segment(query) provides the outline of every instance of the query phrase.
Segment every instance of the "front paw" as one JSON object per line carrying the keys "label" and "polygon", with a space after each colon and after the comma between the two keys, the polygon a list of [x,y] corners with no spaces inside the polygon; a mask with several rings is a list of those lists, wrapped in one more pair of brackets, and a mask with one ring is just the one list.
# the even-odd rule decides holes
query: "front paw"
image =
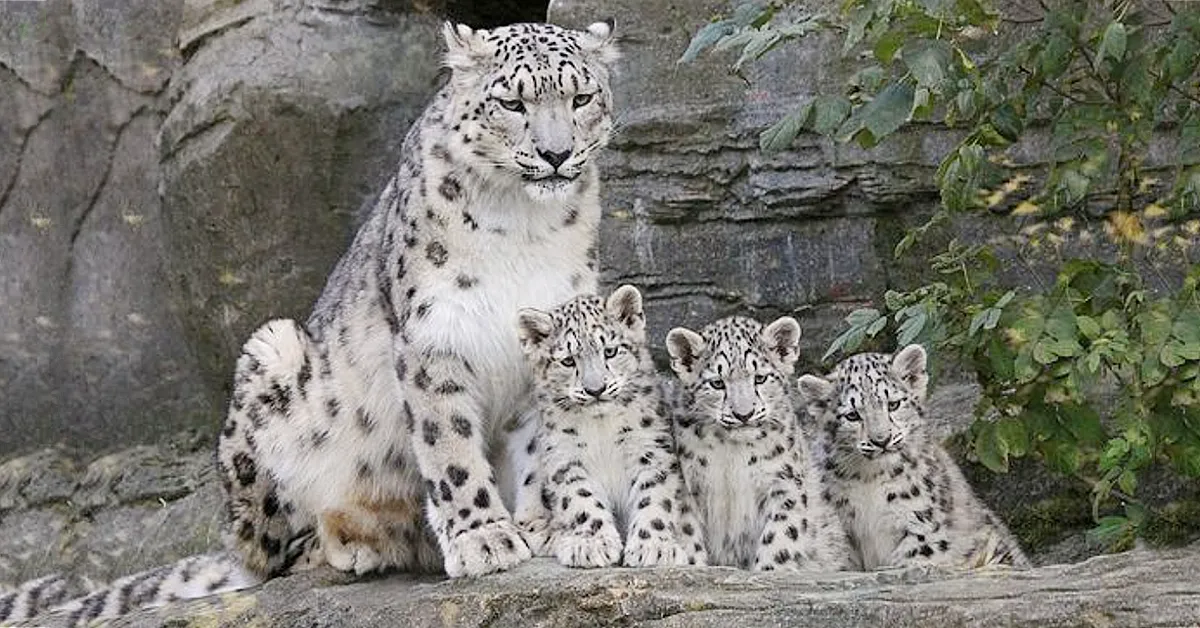
{"label": "front paw", "polygon": [[569,530],[560,532],[553,542],[554,553],[562,565],[570,567],[587,568],[605,567],[617,564],[621,557],[622,547],[619,532],[609,523],[596,532]]}
{"label": "front paw", "polygon": [[450,577],[476,576],[509,569],[531,558],[530,548],[522,538],[519,528],[510,521],[497,521],[463,533],[450,540],[447,547],[443,548],[445,559],[445,570]]}
{"label": "front paw", "polygon": [[339,543],[326,543],[324,550],[325,558],[329,565],[340,571],[353,573],[360,576],[366,573],[377,570],[382,566],[382,558],[376,549],[360,542]]}
{"label": "front paw", "polygon": [[679,566],[691,563],[695,564],[696,557],[691,555],[676,541],[668,537],[658,537],[642,538],[636,532],[632,532],[624,550],[623,566],[630,567]]}

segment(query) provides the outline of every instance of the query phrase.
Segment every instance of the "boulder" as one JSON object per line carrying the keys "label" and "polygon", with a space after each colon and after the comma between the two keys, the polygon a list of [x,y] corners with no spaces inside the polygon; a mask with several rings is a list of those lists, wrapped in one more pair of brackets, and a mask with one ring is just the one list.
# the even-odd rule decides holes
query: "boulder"
{"label": "boulder", "polygon": [[[717,567],[690,568],[573,570],[561,567],[549,559],[537,559],[508,573],[453,581],[434,581],[395,576],[348,584],[324,571],[269,582],[259,589],[127,617],[111,625],[133,628],[169,625],[240,626],[441,626],[502,628],[604,626],[712,628],[804,625],[812,628],[856,626],[992,626],[1042,628],[1093,626],[1142,628],[1192,626],[1200,622],[1200,585],[1193,576],[1200,567],[1200,548],[1165,553],[1139,552],[1095,558],[1080,564],[1043,567],[1027,571],[993,570],[965,573],[926,568],[913,568],[872,573],[764,574]],[[40,625],[54,626],[53,620],[39,620]]]}

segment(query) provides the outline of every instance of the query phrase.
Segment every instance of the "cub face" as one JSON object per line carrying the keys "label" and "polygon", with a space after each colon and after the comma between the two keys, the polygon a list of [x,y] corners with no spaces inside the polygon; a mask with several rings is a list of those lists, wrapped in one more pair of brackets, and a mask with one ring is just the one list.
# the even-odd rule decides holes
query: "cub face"
{"label": "cub face", "polygon": [[606,300],[596,296],[579,296],[546,312],[528,308],[522,309],[518,316],[518,331],[522,347],[534,371],[536,384],[544,393],[549,394],[560,407],[567,408],[630,398],[641,390],[638,379],[646,365],[645,322],[640,292],[633,286],[625,285],[617,289]]}
{"label": "cub face", "polygon": [[892,355],[873,353],[856,354],[842,361],[824,378],[811,375],[802,375],[798,382],[800,397],[808,406],[809,410],[840,450],[857,452],[867,459],[874,459],[896,453],[903,448],[911,432],[921,425],[928,378],[926,368],[927,356],[922,346],[913,344]]}
{"label": "cub face", "polygon": [[734,435],[745,431],[748,438],[764,426],[783,427],[783,422],[795,420],[791,412],[777,412],[787,402],[787,378],[792,374],[798,354],[798,345],[801,329],[792,317],[783,317],[764,327],[756,321],[741,317],[731,317],[706,326],[699,334],[684,328],[676,328],[667,333],[666,342],[672,369],[689,392],[692,402],[690,418],[712,424]]}

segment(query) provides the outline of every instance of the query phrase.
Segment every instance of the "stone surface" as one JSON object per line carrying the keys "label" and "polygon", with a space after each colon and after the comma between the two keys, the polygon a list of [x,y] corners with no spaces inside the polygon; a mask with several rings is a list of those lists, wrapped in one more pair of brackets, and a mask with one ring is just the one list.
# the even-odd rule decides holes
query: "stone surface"
{"label": "stone surface", "polygon": [[[758,574],[726,568],[572,570],[540,558],[509,573],[459,581],[428,581],[396,576],[349,584],[331,584],[328,575],[319,573],[272,581],[255,590],[119,619],[112,626],[340,626],[368,628],[377,626],[536,627],[577,626],[701,627],[805,625],[810,627],[889,626],[991,626],[1043,628],[1086,626],[1125,627],[1194,626],[1200,623],[1200,585],[1194,577],[1200,567],[1200,548],[1166,553],[1138,552],[1095,558],[1081,564],[1044,567],[1024,572],[1000,570],[964,574],[919,568],[873,573],[805,574]],[[53,620],[42,619],[38,625],[54,626]]]}
{"label": "stone surface", "polygon": [[66,573],[102,582],[173,561],[184,556],[215,550],[221,546],[219,530],[223,516],[222,495],[215,475],[210,444],[206,439],[181,438],[161,447],[139,446],[103,456],[85,464],[63,450],[43,450],[0,463],[0,581],[10,585],[51,573]]}

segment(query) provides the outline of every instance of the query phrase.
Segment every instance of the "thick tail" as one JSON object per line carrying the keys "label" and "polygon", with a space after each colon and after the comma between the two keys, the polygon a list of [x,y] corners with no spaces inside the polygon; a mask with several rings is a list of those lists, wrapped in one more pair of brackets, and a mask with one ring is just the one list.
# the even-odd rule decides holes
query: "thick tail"
{"label": "thick tail", "polygon": [[60,603],[70,594],[71,584],[67,577],[56,574],[25,582],[14,590],[6,592],[0,589],[0,625],[29,619]]}
{"label": "thick tail", "polygon": [[[52,605],[43,604],[32,614],[0,618],[0,622],[34,619],[39,623],[67,627],[86,626],[95,620],[115,618],[137,610],[158,607],[180,600],[193,599],[249,588],[260,583],[261,579],[242,566],[240,559],[226,552],[188,557],[171,564],[117,579],[110,584],[77,598]],[[65,584],[66,580],[59,576],[51,576],[25,584],[22,590],[44,583],[59,582]]]}
{"label": "thick tail", "polygon": [[227,523],[225,544],[236,551],[250,570],[261,577],[270,577],[287,573],[299,562],[305,562],[315,548],[315,536],[310,528],[292,529],[293,507],[279,498],[275,479],[259,462],[255,441],[255,432],[269,422],[287,421],[300,410],[313,376],[314,358],[309,336],[294,320],[280,319],[271,321],[258,329],[245,344],[237,363],[232,397],[226,422],[218,441],[217,463],[226,495]]}

